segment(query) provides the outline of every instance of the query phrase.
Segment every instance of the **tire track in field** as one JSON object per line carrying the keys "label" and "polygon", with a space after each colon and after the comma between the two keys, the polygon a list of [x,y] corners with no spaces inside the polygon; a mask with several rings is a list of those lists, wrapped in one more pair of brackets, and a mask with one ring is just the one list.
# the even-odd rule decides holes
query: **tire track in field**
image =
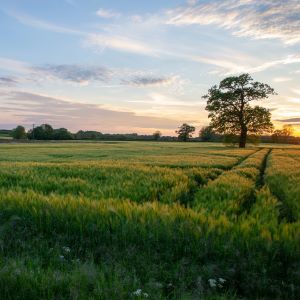
{"label": "tire track in field", "polygon": [[[287,204],[285,199],[284,198],[284,197],[277,193],[275,194],[272,190],[270,186],[264,179],[263,181],[263,185],[267,186],[272,196],[273,197],[278,200],[279,204],[280,203],[278,220],[279,222],[280,223],[285,220],[289,223],[292,223],[297,221],[297,220],[294,216],[292,210],[288,204]],[[298,162],[298,159],[294,157],[290,156],[288,157],[290,158],[296,162]],[[280,148],[281,150],[285,150],[285,148]]]}
{"label": "tire track in field", "polygon": [[272,149],[270,148],[264,158],[262,162],[262,164],[260,170],[260,175],[258,180],[256,184],[256,189],[260,189],[264,186],[265,182],[265,174],[267,166],[267,164],[270,154],[271,156]]}
{"label": "tire track in field", "polygon": [[241,209],[241,213],[240,214],[244,213],[249,214],[250,211],[252,207],[256,201],[256,194],[259,190],[263,189],[262,188],[265,184],[265,173],[267,166],[268,159],[273,149],[269,148],[268,152],[267,152],[262,161],[262,164],[261,164],[259,176],[255,184],[255,187],[252,192],[250,196],[246,200],[243,205]]}
{"label": "tire track in field", "polygon": [[[179,200],[180,204],[184,205],[186,207],[191,207],[195,200],[195,195],[199,190],[200,189],[208,184],[208,182],[212,182],[218,179],[224,173],[229,171],[243,163],[243,162],[251,156],[263,149],[259,148],[254,152],[249,154],[242,157],[234,164],[229,167],[223,169],[219,168],[218,168],[221,172],[212,179],[208,178],[207,182],[205,182],[197,180],[197,177],[192,179],[196,182],[196,186],[191,187],[185,196],[180,198]],[[193,166],[189,167],[193,169]]]}

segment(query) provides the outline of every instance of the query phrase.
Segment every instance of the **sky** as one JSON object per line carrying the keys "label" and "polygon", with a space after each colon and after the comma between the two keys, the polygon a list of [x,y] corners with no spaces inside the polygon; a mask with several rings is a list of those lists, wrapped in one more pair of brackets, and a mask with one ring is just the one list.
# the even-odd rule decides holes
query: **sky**
{"label": "sky", "polygon": [[0,129],[9,129],[21,124],[28,129],[35,125],[50,123],[54,128],[65,127],[74,132],[81,130],[96,130],[105,133],[129,133],[150,134],[159,129],[163,135],[174,135],[176,128],[184,122],[194,125],[198,129],[209,124],[206,108],[206,100],[201,97],[206,94],[209,88],[229,76],[249,73],[254,79],[269,84],[278,94],[253,104],[265,106],[271,110],[273,123],[279,128],[286,124],[292,124],[300,136],[300,0],[163,0],[108,0],[0,0]]}

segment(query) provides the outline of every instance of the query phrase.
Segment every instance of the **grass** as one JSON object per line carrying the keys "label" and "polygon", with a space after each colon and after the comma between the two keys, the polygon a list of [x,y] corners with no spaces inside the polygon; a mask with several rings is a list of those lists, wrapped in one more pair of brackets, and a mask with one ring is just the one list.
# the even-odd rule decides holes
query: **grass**
{"label": "grass", "polygon": [[266,180],[272,191],[275,196],[284,204],[282,208],[282,216],[292,221],[300,221],[300,188],[299,184],[300,180],[300,149],[279,149],[273,151],[271,157],[269,161],[269,166],[267,170],[266,176]]}
{"label": "grass", "polygon": [[[300,222],[297,213],[298,202],[297,170],[300,148],[268,149],[251,148],[247,149],[226,148],[217,144],[201,143],[170,143],[116,142],[118,143],[0,144],[0,299],[223,299],[299,299]],[[291,211],[293,218],[283,217],[285,210]],[[284,161],[290,164],[284,168]]]}
{"label": "grass", "polygon": [[1,133],[0,131],[0,141],[1,139],[8,140],[12,139],[11,135],[5,133]]}

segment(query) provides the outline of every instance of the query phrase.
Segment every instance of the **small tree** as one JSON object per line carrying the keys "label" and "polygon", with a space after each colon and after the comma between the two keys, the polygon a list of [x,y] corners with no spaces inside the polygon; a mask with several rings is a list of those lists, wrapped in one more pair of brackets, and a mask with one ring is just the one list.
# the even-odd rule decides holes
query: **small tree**
{"label": "small tree", "polygon": [[274,132],[272,135],[272,141],[275,143],[289,143],[289,140],[290,142],[292,135],[293,137],[294,130],[293,126],[288,124],[289,125],[284,125],[282,129],[280,131],[279,129],[274,131]]}
{"label": "small tree", "polygon": [[181,125],[177,131],[175,131],[178,135],[178,139],[185,142],[190,138],[192,137],[192,135],[195,131],[195,127],[185,123]]}
{"label": "small tree", "polygon": [[211,118],[210,126],[215,129],[217,133],[228,135],[239,135],[239,148],[245,148],[248,134],[260,134],[272,131],[273,125],[271,122],[271,114],[269,110],[259,106],[251,107],[249,103],[256,100],[265,99],[270,95],[276,94],[274,91],[269,85],[258,82],[254,82],[249,74],[243,74],[239,76],[228,77],[220,82],[219,86],[213,86],[203,98],[207,99],[207,104],[206,108],[209,112],[209,118]]}
{"label": "small tree", "polygon": [[156,141],[160,139],[162,135],[160,131],[158,130],[154,132],[153,135],[154,140],[156,140]]}
{"label": "small tree", "polygon": [[18,126],[14,129],[12,130],[12,134],[11,134],[14,139],[26,139],[26,131],[24,127],[19,125],[20,126]]}

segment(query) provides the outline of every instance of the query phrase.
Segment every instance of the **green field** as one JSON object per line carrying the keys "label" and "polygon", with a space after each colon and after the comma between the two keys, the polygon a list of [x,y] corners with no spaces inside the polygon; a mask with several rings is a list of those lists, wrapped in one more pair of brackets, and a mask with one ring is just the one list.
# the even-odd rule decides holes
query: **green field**
{"label": "green field", "polygon": [[300,147],[265,146],[242,149],[224,147],[220,144],[201,143],[119,142],[104,142],[100,143],[66,143],[0,144],[0,299],[187,299],[300,299]]}
{"label": "green field", "polygon": [[12,138],[9,134],[3,133],[0,132],[0,140],[8,140],[12,139]]}

